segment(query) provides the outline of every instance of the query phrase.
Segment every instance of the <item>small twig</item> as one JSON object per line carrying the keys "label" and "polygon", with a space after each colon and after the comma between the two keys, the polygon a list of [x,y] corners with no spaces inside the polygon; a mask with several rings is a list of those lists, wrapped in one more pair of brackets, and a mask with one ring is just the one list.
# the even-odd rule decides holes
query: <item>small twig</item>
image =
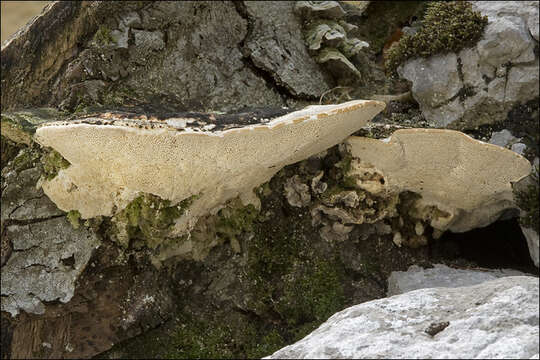
{"label": "small twig", "polygon": [[[319,105],[321,105],[323,100],[324,96],[333,91],[337,89],[346,89],[350,90],[354,89],[352,87],[342,86],[338,86],[324,92],[321,96],[319,101]],[[350,95],[349,98],[350,100]]]}

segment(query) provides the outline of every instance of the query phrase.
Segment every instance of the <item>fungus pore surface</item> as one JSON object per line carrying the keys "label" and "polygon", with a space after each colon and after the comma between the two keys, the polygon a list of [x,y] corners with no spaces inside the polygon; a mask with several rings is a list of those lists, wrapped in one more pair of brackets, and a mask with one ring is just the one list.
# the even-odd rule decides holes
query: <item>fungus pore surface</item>
{"label": "fungus pore surface", "polygon": [[417,217],[422,218],[430,223],[432,227],[440,231],[464,232],[476,228],[486,226],[500,218],[504,211],[515,207],[512,194],[511,184],[530,174],[531,166],[528,160],[513,152],[498,146],[478,141],[458,131],[435,129],[407,129],[395,131],[389,139],[380,140],[353,136],[346,143],[350,150],[353,158],[351,165],[351,175],[358,179],[357,186],[373,193],[389,192],[393,193],[412,192],[422,196],[415,203],[414,209],[408,210]]}
{"label": "fungus pore surface", "polygon": [[258,199],[253,192],[254,188],[267,181],[284,166],[304,159],[343,141],[351,134],[363,126],[385,107],[383,102],[367,100],[357,100],[337,105],[312,106],[270,120],[261,119],[260,123],[222,130],[211,124],[193,125],[199,121],[191,118],[145,119],[127,119],[118,114],[45,124],[36,129],[36,141],[57,151],[71,164],[68,168],[60,170],[55,178],[42,182],[43,190],[59,208],[65,211],[78,210],[83,219],[101,215],[111,216],[124,208],[141,193],[149,193],[176,204],[195,195],[199,196],[176,222],[175,229],[179,234],[190,229],[201,215],[215,212],[228,200],[239,196],[243,203],[259,206]]}

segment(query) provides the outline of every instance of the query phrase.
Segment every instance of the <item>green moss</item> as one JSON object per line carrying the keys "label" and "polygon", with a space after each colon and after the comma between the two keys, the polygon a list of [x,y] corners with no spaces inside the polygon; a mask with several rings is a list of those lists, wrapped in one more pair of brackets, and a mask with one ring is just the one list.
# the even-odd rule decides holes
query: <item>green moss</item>
{"label": "green moss", "polygon": [[135,199],[120,212],[114,216],[115,222],[127,227],[127,240],[125,245],[128,245],[130,239],[135,239],[144,240],[144,244],[153,249],[163,242],[165,237],[167,236],[176,219],[180,217],[198,196],[194,195],[182,201],[176,205],[171,205],[169,200],[164,200],[157,196],[150,194],[144,194]]}
{"label": "green moss", "polygon": [[531,228],[540,234],[539,227],[540,208],[539,205],[539,187],[538,166],[532,174],[532,184],[528,185],[526,190],[522,191],[515,191],[514,193],[517,205],[526,213],[520,217],[520,223],[525,227]]}
{"label": "green moss", "polygon": [[352,156],[349,152],[342,155],[342,159],[337,163],[336,162],[335,166],[340,169],[341,176],[340,178],[340,182],[338,185],[339,189],[344,190],[357,189],[357,177],[350,175],[351,168]]}
{"label": "green moss", "polygon": [[0,136],[0,166],[2,169],[12,160],[18,155],[21,146],[12,141],[4,136]]}
{"label": "green moss", "polygon": [[111,30],[107,27],[103,25],[101,25],[98,30],[95,34],[94,38],[99,45],[108,45],[112,43],[114,41],[111,34]]}
{"label": "green moss", "polygon": [[65,159],[56,151],[51,149],[50,151],[46,152],[42,155],[41,161],[43,165],[43,170],[45,178],[49,180],[53,179],[58,173],[62,169],[64,169],[70,166],[70,163]]}
{"label": "green moss", "polygon": [[238,203],[234,205],[226,207],[218,212],[219,219],[216,225],[216,231],[217,235],[226,240],[229,240],[233,244],[238,244],[237,236],[244,232],[251,231],[253,228],[253,221],[257,218],[258,212],[254,205],[242,206]]}
{"label": "green moss", "polygon": [[[249,306],[256,313],[265,319],[279,317],[279,323],[282,328],[281,334],[287,343],[294,342],[303,331],[311,331],[336,312],[344,308],[345,300],[343,284],[345,275],[342,266],[337,258],[327,253],[320,253],[313,248],[310,238],[305,235],[311,226],[311,218],[306,214],[301,216],[289,217],[283,214],[276,216],[265,217],[263,214],[283,205],[276,203],[277,191],[273,191],[274,196],[266,200],[267,208],[262,211],[258,222],[254,222],[254,236],[246,243],[248,259],[247,275],[253,296]],[[282,188],[287,175],[281,179],[275,178],[273,188]]]}
{"label": "green moss", "polygon": [[330,261],[318,258],[312,261],[309,266],[293,272],[284,278],[285,283],[283,290],[283,294],[276,303],[275,309],[283,316],[291,326],[295,327],[299,325],[312,324],[308,327],[312,329],[328,319],[332,315],[343,308],[345,301],[343,282],[344,277],[343,270],[336,260]]}
{"label": "green moss", "polygon": [[75,210],[72,210],[68,212],[66,216],[67,219],[73,227],[74,229],[78,229],[80,226],[80,221],[81,215],[79,211]]}
{"label": "green moss", "polygon": [[429,2],[426,6],[426,12],[420,28],[414,35],[405,35],[389,49],[385,65],[388,71],[394,72],[400,64],[411,58],[420,57],[428,57],[440,53],[457,52],[466,47],[474,45],[480,38],[488,21],[487,17],[482,15],[478,12],[473,11],[472,6],[468,1],[438,2]]}
{"label": "green moss", "polygon": [[13,169],[19,172],[28,169],[32,167],[36,164],[39,159],[40,153],[36,150],[29,147],[23,147],[19,152],[13,160]]}
{"label": "green moss", "polygon": [[225,324],[205,323],[185,316],[182,320],[183,324],[179,327],[172,339],[172,345],[166,357],[171,358],[234,358],[233,354],[226,344],[233,340],[231,336],[233,331]]}
{"label": "green moss", "polygon": [[[116,347],[121,353],[122,358],[150,358],[185,359],[199,358],[203,359],[234,358],[260,358],[271,354],[286,345],[278,331],[274,329],[267,331],[257,328],[253,321],[246,317],[233,314],[225,314],[217,312],[214,318],[209,319],[197,317],[186,313],[177,314],[175,324],[164,334],[158,329],[148,332],[124,345],[120,344]],[[116,353],[114,348],[112,353]]]}

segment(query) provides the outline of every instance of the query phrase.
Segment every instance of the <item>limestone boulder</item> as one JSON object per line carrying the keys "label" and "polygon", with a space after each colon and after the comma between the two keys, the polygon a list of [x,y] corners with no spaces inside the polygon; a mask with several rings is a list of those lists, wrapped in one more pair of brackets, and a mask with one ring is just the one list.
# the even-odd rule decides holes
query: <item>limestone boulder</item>
{"label": "limestone boulder", "polygon": [[402,294],[411,291],[428,288],[453,288],[476,285],[503,277],[512,276],[527,276],[528,274],[512,269],[460,269],[454,268],[441,264],[434,264],[432,268],[425,269],[417,265],[413,265],[406,271],[398,271],[392,272],[388,279],[388,290],[387,295],[390,296]]}
{"label": "limestone boulder", "polygon": [[427,58],[418,58],[407,61],[397,69],[400,76],[412,82],[412,93],[428,122],[435,126],[462,129],[474,128],[480,125],[494,123],[505,119],[510,109],[517,104],[524,103],[539,96],[539,70],[538,53],[534,49],[538,47],[538,2],[530,1],[511,3],[496,1],[473,2],[473,8],[488,17],[488,24],[481,39],[475,46],[461,50],[457,53],[440,54]]}
{"label": "limestone boulder", "polygon": [[295,344],[286,347],[267,357],[272,359],[287,358],[467,358],[538,358],[539,350],[539,278],[528,276],[512,276],[484,282],[476,285],[454,288],[437,288],[421,289],[382,299],[368,302],[348,308],[332,316],[316,330]]}

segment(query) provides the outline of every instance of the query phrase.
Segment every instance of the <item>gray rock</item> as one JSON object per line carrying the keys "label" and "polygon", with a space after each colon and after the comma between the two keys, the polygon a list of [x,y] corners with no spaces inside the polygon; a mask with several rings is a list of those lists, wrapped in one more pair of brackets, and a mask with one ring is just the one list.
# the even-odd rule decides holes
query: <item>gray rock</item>
{"label": "gray rock", "polygon": [[507,84],[505,92],[505,101],[510,102],[524,102],[523,99],[530,99],[539,96],[539,63],[537,58],[535,63],[530,65],[516,66],[513,67],[509,70]]}
{"label": "gray rock", "polygon": [[163,33],[159,31],[152,31],[154,32],[139,30],[133,30],[134,37],[135,41],[135,46],[138,48],[153,50],[161,50],[164,48],[165,44],[163,39],[164,37]]}
{"label": "gray rock", "polygon": [[[533,164],[532,173],[528,176],[515,183],[511,184],[514,192],[514,197],[518,193],[525,193],[526,196],[530,196],[531,186],[538,186],[538,170],[540,161],[539,157],[534,157]],[[540,242],[538,233],[534,228],[527,226],[520,225],[523,234],[526,240],[531,258],[536,266],[539,267]],[[527,219],[529,214],[526,211],[535,211],[530,208],[526,209],[520,209],[520,217]]]}
{"label": "gray rock", "polygon": [[[249,33],[245,42],[244,50],[249,56],[255,66],[269,73],[275,80],[277,84],[284,86],[294,95],[300,95],[317,97],[330,88],[327,77],[308,53],[302,37],[294,37],[290,34],[302,34],[302,26],[300,20],[294,13],[294,2],[260,2],[250,1],[245,3],[247,14],[254,20],[253,32]],[[304,76],[307,72],[311,76]]]}
{"label": "gray rock", "polygon": [[463,117],[465,113],[464,107],[460,100],[456,98],[454,100],[435,108],[420,105],[422,113],[427,120],[433,125],[439,127],[445,127],[457,121]]}
{"label": "gray rock", "polygon": [[413,82],[411,90],[414,98],[418,101],[420,105],[434,108],[446,102],[456,95],[463,85],[459,77],[457,66],[457,55],[452,53],[447,55],[438,55],[428,58],[419,58],[408,61],[401,67],[398,68],[398,72],[401,77]]}
{"label": "gray rock", "polygon": [[442,264],[435,264],[433,268],[425,269],[413,264],[407,271],[398,271],[392,272],[388,279],[388,288],[387,295],[391,296],[400,294],[415,290],[427,288],[446,287],[452,288],[475,285],[487,281],[508,276],[524,276],[528,275],[522,272],[510,269],[488,270],[468,270],[451,268]]}
{"label": "gray rock", "polygon": [[530,33],[535,40],[539,40],[538,36],[539,6],[538,1],[524,1],[516,2],[494,1],[478,1],[472,2],[473,8],[482,11],[483,14],[487,16],[489,20],[494,20],[500,17],[506,16],[510,14],[519,18],[515,20],[525,25],[525,29]]}
{"label": "gray rock", "polygon": [[511,150],[515,152],[520,155],[523,155],[527,147],[524,143],[516,143],[511,146]]}
{"label": "gray rock", "polygon": [[[232,111],[243,107],[286,106],[317,99],[335,84],[331,74],[318,64],[308,51],[303,38],[301,18],[294,13],[294,2],[178,2],[165,1],[149,3],[124,3],[110,2],[88,3],[54,3],[2,48],[2,74],[6,74],[5,83],[18,85],[5,87],[2,92],[2,111],[47,105],[72,111],[79,106],[103,105],[114,106],[151,104],[172,111]],[[103,81],[106,87],[100,96],[93,96],[86,81]],[[357,51],[360,44],[351,44],[351,51]],[[341,9],[337,2],[333,7]],[[46,32],[48,37],[38,36]]]}
{"label": "gray rock", "polygon": [[513,3],[490,1],[472,2],[475,9],[488,17],[488,23],[482,37],[474,47],[464,49],[457,53],[440,54],[427,58],[410,59],[398,68],[399,75],[412,82],[412,93],[426,119],[430,124],[440,127],[450,126],[459,129],[473,128],[480,125],[494,123],[505,119],[510,109],[517,104],[526,102],[539,96],[539,71],[538,54],[534,52],[538,44],[538,2],[528,1]]}
{"label": "gray rock", "polygon": [[519,139],[513,136],[509,130],[505,129],[501,130],[502,131],[492,133],[492,135],[489,141],[490,144],[499,145],[497,146],[505,147],[510,144],[512,144],[518,141],[519,141]]}
{"label": "gray rock", "polygon": [[36,168],[32,168],[20,171],[18,174],[14,171],[7,173],[4,179],[7,185],[1,196],[2,206],[0,211],[2,224],[9,220],[30,220],[45,219],[64,214],[56,206],[43,192],[36,184],[41,175],[41,171]]}
{"label": "gray rock", "polygon": [[6,236],[13,242],[13,252],[6,264],[2,267],[1,290],[1,309],[15,316],[22,310],[30,313],[43,314],[45,310],[43,301],[51,301],[58,300],[64,303],[68,302],[74,295],[75,285],[78,275],[82,273],[94,249],[99,243],[96,234],[84,228],[74,229],[64,216],[26,225],[9,225],[6,230]]}
{"label": "gray rock", "polygon": [[[519,63],[529,62],[534,60],[534,45],[533,40],[526,30],[519,18],[507,15],[495,18],[488,17],[489,22],[486,28],[483,38],[478,42],[477,47],[480,58],[480,62],[485,62],[495,67],[502,65],[508,62]],[[485,14],[483,6],[477,5],[480,11]]]}
{"label": "gray rock", "polygon": [[422,289],[354,306],[335,314],[316,330],[298,342],[276,352],[267,358],[467,358],[539,358],[539,282],[537,277],[513,276],[494,280],[467,287]]}

